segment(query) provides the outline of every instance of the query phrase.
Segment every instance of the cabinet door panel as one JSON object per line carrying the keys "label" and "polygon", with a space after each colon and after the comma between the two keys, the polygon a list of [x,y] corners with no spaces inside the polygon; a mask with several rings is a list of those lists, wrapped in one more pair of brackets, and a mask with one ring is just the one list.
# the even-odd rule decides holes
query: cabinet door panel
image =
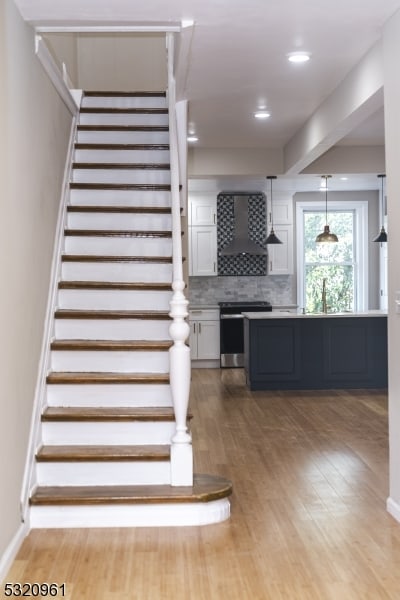
{"label": "cabinet door panel", "polygon": [[282,242],[282,244],[270,245],[268,247],[269,258],[268,261],[270,275],[285,275],[293,273],[293,252],[292,225],[286,226],[275,226],[274,230],[277,236]]}
{"label": "cabinet door panel", "polygon": [[197,357],[199,359],[218,359],[220,356],[219,344],[220,346],[219,325],[219,321],[203,321],[197,323],[198,328],[197,339],[198,352]]}
{"label": "cabinet door panel", "polygon": [[201,226],[216,225],[216,198],[205,197],[203,198],[190,198],[190,226]]}
{"label": "cabinet door panel", "polygon": [[198,353],[197,348],[197,338],[198,326],[197,322],[193,322],[191,321],[189,322],[190,328],[190,332],[188,342],[190,349],[190,355],[192,360],[197,358]]}
{"label": "cabinet door panel", "polygon": [[217,274],[216,264],[217,254],[216,227],[191,227],[191,251],[192,263],[191,274],[197,276],[213,276]]}

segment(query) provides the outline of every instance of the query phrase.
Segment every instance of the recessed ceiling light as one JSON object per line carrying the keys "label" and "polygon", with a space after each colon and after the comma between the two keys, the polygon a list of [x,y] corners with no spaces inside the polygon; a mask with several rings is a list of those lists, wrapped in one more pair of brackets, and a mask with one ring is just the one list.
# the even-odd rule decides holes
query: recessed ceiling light
{"label": "recessed ceiling light", "polygon": [[347,179],[349,178],[344,176],[339,178],[341,179],[339,180],[345,181],[349,180]]}
{"label": "recessed ceiling light", "polygon": [[270,117],[271,116],[269,112],[265,110],[260,110],[254,113],[254,117],[258,119],[266,119]]}
{"label": "recessed ceiling light", "polygon": [[287,57],[290,62],[295,63],[303,63],[309,61],[312,55],[308,52],[296,51],[298,52],[292,52],[287,54]]}
{"label": "recessed ceiling light", "polygon": [[196,142],[198,141],[198,137],[194,135],[191,135],[187,136],[187,141],[190,142]]}

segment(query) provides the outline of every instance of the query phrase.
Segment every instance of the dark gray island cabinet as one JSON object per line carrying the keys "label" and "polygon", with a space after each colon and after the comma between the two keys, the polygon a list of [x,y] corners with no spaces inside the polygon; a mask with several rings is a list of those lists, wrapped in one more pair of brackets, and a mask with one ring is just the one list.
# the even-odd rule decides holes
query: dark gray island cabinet
{"label": "dark gray island cabinet", "polygon": [[314,315],[271,313],[244,313],[245,374],[248,387],[252,390],[335,389],[365,388],[378,389],[387,387],[387,315],[380,311],[370,311],[363,313],[353,313]]}

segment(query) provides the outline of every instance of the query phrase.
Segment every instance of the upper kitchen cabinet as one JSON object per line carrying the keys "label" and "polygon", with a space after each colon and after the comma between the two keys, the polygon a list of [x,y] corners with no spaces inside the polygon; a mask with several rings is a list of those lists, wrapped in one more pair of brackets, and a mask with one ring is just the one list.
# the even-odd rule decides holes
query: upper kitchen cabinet
{"label": "upper kitchen cabinet", "polygon": [[216,199],[215,195],[201,194],[203,195],[189,195],[189,226],[216,226],[217,219],[216,212]]}
{"label": "upper kitchen cabinet", "polygon": [[[278,238],[281,240],[282,244],[268,245],[268,275],[288,275],[293,274],[294,270],[293,249],[293,200],[291,195],[283,196],[274,196],[273,201],[273,218],[274,230]],[[268,199],[268,221],[270,229],[272,220],[270,199]]]}
{"label": "upper kitchen cabinet", "polygon": [[189,276],[217,276],[217,227],[216,204],[216,198],[214,194],[194,194],[189,196]]}

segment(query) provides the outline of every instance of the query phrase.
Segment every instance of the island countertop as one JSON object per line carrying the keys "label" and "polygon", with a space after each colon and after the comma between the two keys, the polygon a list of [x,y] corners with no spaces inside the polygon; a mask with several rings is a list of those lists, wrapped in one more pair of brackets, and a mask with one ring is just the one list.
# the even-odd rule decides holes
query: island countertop
{"label": "island countertop", "polygon": [[269,312],[246,312],[242,313],[244,317],[251,320],[280,319],[294,319],[327,318],[372,317],[387,317],[387,311],[378,309],[373,310],[348,312],[344,312],[312,313],[304,313],[298,310],[293,312],[294,311],[285,310]]}

